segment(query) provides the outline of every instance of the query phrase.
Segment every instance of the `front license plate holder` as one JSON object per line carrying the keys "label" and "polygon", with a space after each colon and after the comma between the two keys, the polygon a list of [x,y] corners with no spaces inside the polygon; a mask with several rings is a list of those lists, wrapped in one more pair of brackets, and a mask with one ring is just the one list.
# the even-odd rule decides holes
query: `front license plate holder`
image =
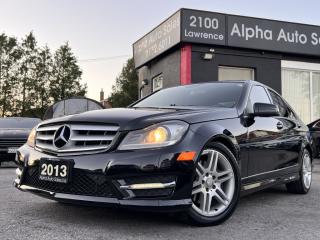
{"label": "front license plate holder", "polygon": [[73,160],[63,159],[59,159],[41,158],[39,162],[39,180],[44,181],[57,183],[66,184],[71,181],[72,172],[74,164]]}

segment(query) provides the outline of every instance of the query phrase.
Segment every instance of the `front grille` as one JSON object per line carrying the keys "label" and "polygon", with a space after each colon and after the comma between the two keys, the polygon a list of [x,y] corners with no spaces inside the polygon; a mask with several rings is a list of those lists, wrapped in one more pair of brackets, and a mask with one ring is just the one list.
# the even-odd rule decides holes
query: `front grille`
{"label": "front grille", "polygon": [[24,144],[26,143],[27,139],[0,139],[0,150],[1,148],[16,147],[20,147]]}
{"label": "front grille", "polygon": [[[115,125],[97,125],[75,124],[60,124],[58,125],[41,125],[37,128],[36,141],[36,147],[41,150],[46,151],[53,153],[57,153],[60,155],[71,153],[80,152],[105,150],[110,148],[118,132],[119,126]],[[67,126],[70,130],[67,136],[67,143],[62,142],[62,145],[57,147],[57,143],[61,144],[61,143],[57,142],[54,143],[56,133],[62,126]]]}
{"label": "front grille", "polygon": [[71,178],[68,184],[57,183],[53,182],[43,181],[39,179],[39,171],[38,167],[29,167],[24,175],[23,179],[22,184],[40,189],[49,191],[57,193],[62,193],[69,194],[90,196],[115,198],[116,196],[115,190],[111,182],[109,182],[105,175],[101,173],[94,173],[83,170],[77,169],[73,169]]}

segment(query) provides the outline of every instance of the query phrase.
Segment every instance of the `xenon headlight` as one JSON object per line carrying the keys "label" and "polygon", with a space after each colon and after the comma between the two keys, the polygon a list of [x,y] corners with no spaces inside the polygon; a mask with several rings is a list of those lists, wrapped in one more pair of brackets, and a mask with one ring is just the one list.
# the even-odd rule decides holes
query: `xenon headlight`
{"label": "xenon headlight", "polygon": [[138,149],[155,148],[168,146],[173,145],[179,141],[184,135],[187,130],[189,125],[187,123],[180,121],[169,121],[150,126],[144,129],[135,131],[129,132],[120,145],[118,149],[121,150]]}
{"label": "xenon headlight", "polygon": [[35,146],[36,131],[36,127],[32,129],[28,137],[27,143],[30,147],[34,148]]}

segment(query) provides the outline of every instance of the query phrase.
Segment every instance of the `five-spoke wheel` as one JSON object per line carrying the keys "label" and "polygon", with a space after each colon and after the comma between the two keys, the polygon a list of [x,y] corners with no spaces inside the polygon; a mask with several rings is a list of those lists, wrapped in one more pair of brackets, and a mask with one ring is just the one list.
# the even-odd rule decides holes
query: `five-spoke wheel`
{"label": "five-spoke wheel", "polygon": [[194,222],[203,225],[214,225],[220,223],[230,217],[236,206],[238,201],[240,189],[240,185],[238,165],[234,156],[230,150],[224,145],[220,143],[211,143],[202,152],[197,162],[196,161],[195,175],[193,183],[191,196],[192,200],[192,206],[189,212],[189,214]]}
{"label": "five-spoke wheel", "polygon": [[306,194],[310,190],[312,181],[312,159],[310,153],[307,149],[304,149],[301,155],[300,173],[300,177],[297,181],[291,182],[286,184],[287,190],[291,193]]}
{"label": "five-spoke wheel", "polygon": [[193,202],[192,206],[196,211],[205,216],[214,216],[218,215],[226,209],[230,203],[234,193],[235,185],[234,173],[232,167],[230,163],[224,155],[220,152],[216,150],[212,149],[207,149],[202,152],[200,161],[197,163],[196,170],[196,178],[193,184],[192,198]]}
{"label": "five-spoke wheel", "polygon": [[303,157],[302,171],[303,181],[306,188],[309,189],[311,187],[312,175],[312,164],[311,159],[308,152],[306,152]]}

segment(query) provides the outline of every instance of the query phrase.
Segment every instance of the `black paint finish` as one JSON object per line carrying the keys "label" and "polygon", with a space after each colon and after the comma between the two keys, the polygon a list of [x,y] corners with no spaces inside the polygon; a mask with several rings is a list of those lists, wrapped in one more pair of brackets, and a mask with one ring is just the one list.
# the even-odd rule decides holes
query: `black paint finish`
{"label": "black paint finish", "polygon": [[[172,120],[180,120],[189,123],[189,129],[181,141],[174,145],[161,148],[124,151],[117,150],[118,140],[115,146],[106,152],[94,154],[67,156],[74,161],[74,168],[89,174],[102,174],[111,185],[114,197],[104,198],[93,196],[73,195],[47,191],[33,186],[24,186],[24,178],[30,167],[36,167],[41,158],[56,158],[56,156],[37,151],[26,145],[20,148],[18,154],[18,164],[23,173],[21,179],[15,184],[18,189],[35,193],[53,199],[61,201],[72,201],[101,204],[115,204],[125,206],[157,207],[157,209],[174,207],[174,209],[189,207],[191,203],[191,192],[196,160],[207,143],[216,141],[222,143],[228,147],[236,158],[240,168],[243,187],[258,182],[263,182],[259,188],[247,190],[249,192],[276,184],[295,180],[299,177],[298,173],[300,166],[299,158],[302,149],[306,148],[311,151],[312,147],[312,142],[308,132],[308,128],[298,119],[293,120],[285,116],[263,117],[256,117],[248,111],[248,99],[253,85],[265,86],[253,81],[241,81],[245,85],[240,101],[235,108],[208,108],[198,109],[190,107],[183,109],[172,108],[168,109],[115,109],[89,112],[48,121],[41,124],[83,122],[116,124],[120,126],[121,137],[129,131],[143,128],[152,124]],[[165,196],[163,192],[150,195],[130,197],[119,189],[119,181],[128,178],[130,182],[141,181],[146,182],[176,178],[176,184],[174,191]],[[197,153],[194,161],[177,161],[178,154],[185,151],[193,151]],[[278,122],[283,123],[280,129]],[[244,194],[246,188],[242,188]],[[161,197],[156,196],[161,193]]]}

